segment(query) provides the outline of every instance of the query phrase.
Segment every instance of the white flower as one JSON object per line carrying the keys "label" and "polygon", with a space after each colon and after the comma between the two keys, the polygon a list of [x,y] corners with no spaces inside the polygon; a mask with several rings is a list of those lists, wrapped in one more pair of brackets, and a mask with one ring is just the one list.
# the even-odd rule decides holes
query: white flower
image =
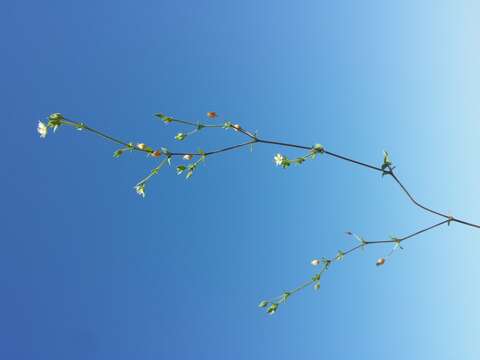
{"label": "white flower", "polygon": [[48,130],[47,126],[42,122],[40,120],[38,123],[37,131],[40,135],[41,138],[45,138],[47,136]]}
{"label": "white flower", "polygon": [[314,259],[311,261],[311,265],[313,266],[317,266],[322,262],[318,259]]}
{"label": "white flower", "polygon": [[284,160],[285,159],[283,155],[279,153],[277,153],[274,158],[274,160],[277,166],[279,166],[283,164]]}
{"label": "white flower", "polygon": [[188,161],[192,160],[193,156],[191,154],[187,154],[183,156],[183,159],[187,161]]}
{"label": "white flower", "polygon": [[145,195],[145,184],[139,184],[135,186],[135,189],[138,195],[142,196],[144,199]]}

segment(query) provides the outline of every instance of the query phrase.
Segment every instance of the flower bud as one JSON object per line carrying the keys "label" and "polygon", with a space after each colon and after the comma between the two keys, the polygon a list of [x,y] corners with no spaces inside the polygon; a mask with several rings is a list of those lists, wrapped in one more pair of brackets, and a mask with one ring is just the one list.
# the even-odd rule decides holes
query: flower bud
{"label": "flower bud", "polygon": [[235,124],[231,126],[235,129],[233,130],[237,131],[241,129],[241,128],[239,124]]}
{"label": "flower bud", "polygon": [[383,258],[379,258],[376,262],[376,266],[380,266],[384,265],[385,261],[385,259]]}
{"label": "flower bud", "polygon": [[49,120],[55,121],[59,121],[64,119],[63,115],[59,113],[54,113],[50,115],[49,116]]}
{"label": "flower bud", "polygon": [[192,160],[193,156],[194,155],[188,154],[187,154],[183,156],[183,159],[187,161],[188,161]]}
{"label": "flower bud", "polygon": [[269,303],[268,301],[264,300],[260,302],[258,306],[262,308],[266,307]]}
{"label": "flower bud", "polygon": [[137,148],[141,150],[145,150],[147,146],[143,143],[139,143],[138,145],[137,143]]}
{"label": "flower bud", "polygon": [[217,117],[218,116],[216,112],[207,112],[207,116],[212,119]]}
{"label": "flower bud", "polygon": [[183,133],[178,133],[175,137],[176,140],[180,141],[184,140],[187,136],[187,134]]}
{"label": "flower bud", "polygon": [[163,153],[159,150],[155,150],[155,151],[151,153],[151,156],[156,157],[160,157],[162,154]]}
{"label": "flower bud", "polygon": [[313,266],[317,266],[322,262],[318,259],[314,259],[311,261],[311,265]]}

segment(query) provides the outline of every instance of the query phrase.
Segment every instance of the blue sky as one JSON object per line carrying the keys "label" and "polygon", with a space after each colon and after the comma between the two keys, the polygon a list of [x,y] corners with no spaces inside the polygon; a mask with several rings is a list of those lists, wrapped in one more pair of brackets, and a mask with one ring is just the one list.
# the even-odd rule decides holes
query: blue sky
{"label": "blue sky", "polygon": [[[36,122],[55,111],[124,139],[181,150],[214,149],[244,140],[232,132],[207,131],[178,144],[172,137],[182,128],[162,124],[152,116],[156,111],[195,121],[204,120],[206,111],[216,111],[225,119],[235,121],[267,138],[309,145],[320,142],[329,150],[380,165],[384,148],[389,151],[402,180],[420,200],[431,207],[473,221],[480,221],[478,194],[479,104],[478,5],[472,1],[306,1],[294,4],[289,1],[83,1],[20,1],[2,4],[0,27],[3,35],[1,98],[5,117],[0,126],[4,135],[2,245],[0,268],[1,299],[0,353],[4,359],[282,359],[319,357],[345,359],[379,356],[389,358],[479,359],[478,256],[480,248],[478,231],[457,225],[435,230],[411,241],[382,268],[375,267],[375,260],[390,249],[378,247],[356,254],[329,271],[319,292],[308,289],[293,298],[273,317],[257,309],[258,301],[294,287],[312,275],[311,258],[331,255],[354,244],[343,232],[350,229],[371,240],[407,234],[439,220],[413,206],[390,179],[325,156],[286,171],[275,167],[272,160],[278,149],[263,145],[210,158],[188,182],[167,168],[149,184],[147,198],[140,199],[132,188],[156,163],[138,153],[110,158],[117,147],[91,135],[64,128],[42,141],[35,132]],[[302,153],[286,151],[292,157]]]}

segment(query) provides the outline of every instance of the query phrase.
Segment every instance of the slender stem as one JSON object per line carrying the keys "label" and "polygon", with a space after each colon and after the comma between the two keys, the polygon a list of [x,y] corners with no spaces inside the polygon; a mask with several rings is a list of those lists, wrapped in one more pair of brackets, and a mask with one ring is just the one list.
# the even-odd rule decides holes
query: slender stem
{"label": "slender stem", "polygon": [[[448,222],[456,222],[471,227],[480,228],[480,225],[462,220],[432,209],[418,202],[412,194],[407,189],[390,167],[386,170],[379,167],[356,160],[324,149],[323,154],[348,162],[367,168],[371,169],[386,175],[390,175],[413,204],[425,211],[447,219]],[[188,152],[173,152],[169,154],[172,156],[197,155],[213,155],[229,151],[256,143],[275,145],[285,147],[307,150],[312,150],[313,146],[307,146],[257,138],[254,134],[240,127],[233,129],[242,133],[251,138],[251,141],[207,152],[205,154]],[[140,149],[126,142],[92,128],[84,124],[72,120],[64,119],[62,123],[86,130],[115,143],[131,148],[133,150],[151,153],[151,150]],[[174,119],[173,121],[192,126],[198,126],[198,124],[182,120]],[[206,127],[223,127],[220,125],[202,125]]]}
{"label": "slender stem", "polygon": [[175,156],[181,156],[188,155],[199,156],[203,155],[207,156],[216,154],[229,151],[232,150],[252,144],[256,143],[258,141],[254,140],[252,140],[247,142],[227,147],[220,149],[207,152],[204,153],[204,154],[196,152],[195,153],[187,152],[174,152],[170,153],[170,155]]}
{"label": "slender stem", "polygon": [[172,122],[176,122],[191,126],[196,127],[200,126],[199,125],[204,128],[222,128],[223,126],[224,125],[219,125],[205,124],[201,123],[195,124],[195,123],[183,120],[176,119],[172,119]]}
{"label": "slender stem", "polygon": [[366,244],[373,244],[390,243],[401,242],[414,237],[425,232],[440,226],[448,223],[451,220],[445,220],[428,227],[415,232],[411,234],[405,236],[401,238],[388,240],[372,241],[366,241]]}
{"label": "slender stem", "polygon": [[[450,220],[448,219],[435,224],[412,233],[400,238],[387,240],[371,241],[365,241],[362,243],[355,246],[344,252],[342,258],[360,249],[370,245],[376,245],[390,243],[395,243],[399,244],[401,242],[419,235],[442,225],[447,224]],[[320,281],[320,276],[319,278],[310,280],[304,283],[296,288],[292,290],[287,292],[290,296],[302,290],[311,285]],[[334,258],[326,259],[329,265],[322,268],[319,275],[322,275],[328,268],[331,264],[340,260],[336,257],[332,257]],[[284,303],[285,298],[282,295],[269,302],[273,303],[280,304]],[[391,255],[395,249],[395,248],[388,253],[387,257]],[[277,299],[281,299],[280,301],[276,301]]]}

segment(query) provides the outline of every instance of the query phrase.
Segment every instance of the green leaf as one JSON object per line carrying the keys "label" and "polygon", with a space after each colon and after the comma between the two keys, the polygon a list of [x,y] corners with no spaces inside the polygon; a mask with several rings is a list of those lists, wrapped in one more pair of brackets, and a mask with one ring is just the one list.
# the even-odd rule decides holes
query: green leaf
{"label": "green leaf", "polygon": [[177,165],[176,172],[177,170],[177,175],[179,175],[183,173],[184,170],[185,172],[186,167],[183,165],[179,165],[178,167]]}
{"label": "green leaf", "polygon": [[386,169],[388,169],[392,164],[391,159],[390,161],[389,155],[387,151],[384,151],[384,156],[383,163],[381,167],[381,168],[384,172],[383,171],[382,176],[386,174],[385,168]]}
{"label": "green leaf", "polygon": [[114,158],[118,158],[123,154],[124,150],[125,149],[119,149],[115,151],[113,155]]}

